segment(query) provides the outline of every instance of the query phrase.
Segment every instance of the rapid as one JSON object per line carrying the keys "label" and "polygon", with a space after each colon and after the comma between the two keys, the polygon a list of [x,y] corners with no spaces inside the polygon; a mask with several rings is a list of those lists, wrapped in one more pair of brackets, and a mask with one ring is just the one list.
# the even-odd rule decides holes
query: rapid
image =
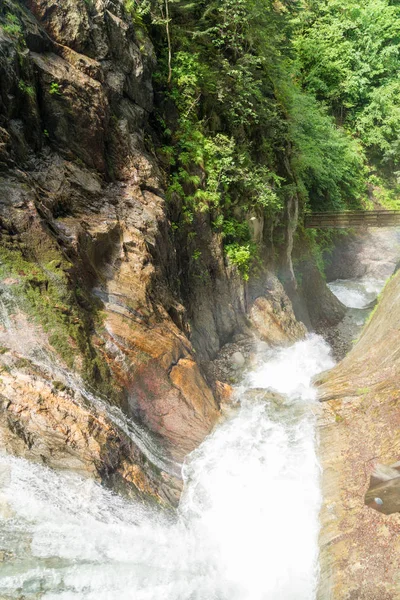
{"label": "rapid", "polygon": [[[6,455],[0,456],[0,548],[4,561],[1,568],[0,597],[55,600],[271,600],[309,600],[314,597],[318,576],[318,514],[321,501],[319,483],[320,470],[316,453],[317,439],[313,407],[316,400],[311,381],[314,375],[334,365],[328,345],[319,336],[311,335],[289,348],[264,350],[254,371],[248,374],[237,391],[238,405],[183,465],[184,490],[177,515],[169,515],[123,499],[94,483],[75,474],[58,472]],[[281,395],[268,394],[269,389]]]}
{"label": "rapid", "polygon": [[[171,464],[138,427],[92,394],[85,393],[87,402],[99,407],[139,445],[153,463],[172,473],[181,468],[184,490],[177,513],[169,513],[120,497],[91,480],[71,472],[60,472],[5,454],[0,455],[0,600],[32,599],[59,600],[202,600],[314,600],[318,584],[318,556],[319,512],[321,503],[318,434],[314,414],[316,392],[312,384],[313,376],[334,366],[331,349],[321,336],[311,335],[287,348],[260,347],[255,366],[236,389],[236,401],[212,434],[188,457],[183,465]],[[359,330],[385,281],[373,275],[357,279],[332,281],[328,286],[349,309],[349,315]],[[49,355],[38,350],[37,340],[24,339],[24,343],[40,366],[60,370]],[[8,307],[1,304],[0,316],[10,338],[12,323],[7,324]],[[59,373],[70,386],[82,388],[74,374]],[[21,327],[13,336],[19,344],[24,331]]]}

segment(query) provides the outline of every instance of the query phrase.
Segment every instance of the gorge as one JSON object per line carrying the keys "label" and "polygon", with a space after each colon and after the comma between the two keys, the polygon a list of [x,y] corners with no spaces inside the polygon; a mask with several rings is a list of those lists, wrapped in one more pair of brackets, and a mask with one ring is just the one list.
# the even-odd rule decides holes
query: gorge
{"label": "gorge", "polygon": [[[394,228],[325,233],[303,228],[305,212],[395,206],[397,195],[396,95],[393,87],[400,44],[400,14],[390,1],[331,3],[232,0],[192,3],[176,0],[0,0],[0,600],[44,599],[225,600],[392,600],[400,597],[397,567],[399,552],[398,349],[400,232]],[[341,39],[349,40],[369,56],[370,81],[355,60],[350,74],[336,61],[346,56]],[[357,38],[366,21],[381,44],[375,54]],[[326,59],[335,75],[334,95],[325,69]],[[387,102],[376,108],[376,89]],[[356,77],[360,98],[352,89]]]}

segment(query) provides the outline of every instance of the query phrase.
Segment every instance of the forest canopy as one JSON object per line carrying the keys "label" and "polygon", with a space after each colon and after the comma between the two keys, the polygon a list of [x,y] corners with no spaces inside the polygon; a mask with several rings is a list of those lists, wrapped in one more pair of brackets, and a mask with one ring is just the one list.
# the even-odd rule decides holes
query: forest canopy
{"label": "forest canopy", "polygon": [[[302,4],[302,10],[295,20],[295,33],[292,39],[298,60],[301,86],[328,107],[338,126],[342,126],[355,138],[359,139],[368,159],[369,171],[379,177],[381,185],[396,188],[400,165],[400,94],[399,62],[400,54],[400,2],[385,0],[367,0],[363,2],[356,0],[318,0]],[[376,177],[370,179],[372,183],[376,181]]]}

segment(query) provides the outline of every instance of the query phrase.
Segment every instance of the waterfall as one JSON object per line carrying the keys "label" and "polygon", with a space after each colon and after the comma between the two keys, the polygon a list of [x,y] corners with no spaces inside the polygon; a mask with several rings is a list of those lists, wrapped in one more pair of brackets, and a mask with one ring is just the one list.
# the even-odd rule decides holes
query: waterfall
{"label": "waterfall", "polygon": [[[239,406],[188,458],[183,467],[185,487],[177,515],[172,516],[123,499],[98,485],[75,474],[59,472],[9,456],[0,456],[0,550],[4,559],[0,568],[0,597],[54,600],[235,600],[310,600],[314,598],[318,575],[318,515],[320,503],[319,468],[316,453],[316,434],[313,407],[315,396],[310,379],[317,373],[333,366],[329,348],[320,337],[313,335],[289,348],[264,351],[257,369],[248,375],[238,391]],[[269,389],[283,395],[271,397]]]}

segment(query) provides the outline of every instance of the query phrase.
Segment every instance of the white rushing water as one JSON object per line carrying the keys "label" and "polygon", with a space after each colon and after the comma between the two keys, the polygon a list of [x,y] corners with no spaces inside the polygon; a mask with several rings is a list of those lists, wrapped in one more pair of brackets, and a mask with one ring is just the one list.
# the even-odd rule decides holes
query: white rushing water
{"label": "white rushing water", "polygon": [[[119,407],[110,405],[106,397],[101,397],[97,390],[90,390],[88,384],[83,382],[77,373],[71,372],[53,351],[41,329],[28,322],[20,301],[7,286],[0,283],[0,346],[4,345],[33,363],[40,370],[48,373],[49,379],[59,381],[75,392],[75,400],[83,406],[96,409],[100,414],[106,414],[109,420],[129,438],[155,466],[169,474],[180,477],[180,464],[165,456],[149,432],[127,417]],[[117,347],[113,345],[111,349],[116,360],[123,361],[124,357]],[[111,342],[107,342],[110,347]]]}
{"label": "white rushing water", "polygon": [[[258,369],[248,376],[241,389],[242,403],[189,458],[183,469],[185,487],[177,517],[171,517],[120,498],[92,482],[73,474],[61,473],[8,456],[0,456],[0,548],[4,553],[0,568],[0,598],[41,598],[48,600],[308,600],[314,599],[318,573],[318,515],[320,503],[319,467],[316,455],[316,435],[313,408],[315,395],[310,379],[316,374],[333,366],[329,348],[320,337],[312,335],[289,348],[268,351],[262,358]],[[263,392],[248,392],[253,388],[270,389],[285,395],[282,399],[268,400]]]}
{"label": "white rushing water", "polygon": [[364,309],[374,301],[382,290],[387,279],[379,279],[367,276],[367,277],[343,280],[340,279],[327,284],[331,290],[346,307],[358,309]]}

